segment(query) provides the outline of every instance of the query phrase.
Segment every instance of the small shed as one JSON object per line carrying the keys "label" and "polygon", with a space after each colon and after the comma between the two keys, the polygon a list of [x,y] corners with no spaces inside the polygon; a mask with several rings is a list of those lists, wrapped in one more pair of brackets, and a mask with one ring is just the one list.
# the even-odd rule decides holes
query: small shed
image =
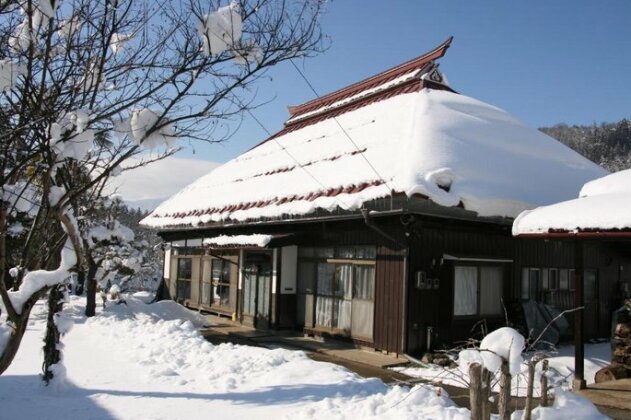
{"label": "small shed", "polygon": [[[592,303],[600,301],[599,294],[603,294],[612,301],[608,313],[602,313],[602,319],[611,324],[611,311],[621,305],[624,299],[629,297],[631,286],[631,266],[629,262],[631,255],[631,168],[586,183],[581,190],[578,198],[524,212],[517,217],[513,225],[513,235],[519,238],[560,243],[565,242],[572,242],[574,247],[574,271],[576,290],[572,307],[585,309],[575,312],[575,353],[577,386],[584,387],[583,368],[584,351],[583,347],[586,326],[585,319]],[[602,281],[608,288],[597,288],[597,279],[592,277],[586,267],[586,262],[593,258],[593,253],[604,247],[609,250],[611,270],[608,271],[609,281]]]}

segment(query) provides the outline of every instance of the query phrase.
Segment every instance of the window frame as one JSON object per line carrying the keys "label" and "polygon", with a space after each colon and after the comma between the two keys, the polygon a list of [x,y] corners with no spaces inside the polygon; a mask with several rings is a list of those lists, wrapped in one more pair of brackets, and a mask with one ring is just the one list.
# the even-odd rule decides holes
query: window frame
{"label": "window frame", "polygon": [[[176,286],[176,298],[179,300],[190,300],[192,295],[192,276],[193,258],[184,256],[178,256],[177,259]],[[188,262],[188,273],[184,273],[189,275],[187,277],[183,275],[183,269],[182,266],[184,262]],[[181,296],[180,290],[187,289],[188,291],[187,296]]]}
{"label": "window frame", "polygon": [[[215,306],[227,308],[230,307],[231,279],[231,272],[232,274],[231,266],[232,262],[222,258],[212,258],[210,261],[210,277],[212,305],[210,306]],[[227,302],[223,303],[222,304],[220,291],[224,289],[227,291]],[[218,279],[215,278],[215,264],[219,264],[219,275]],[[219,296],[219,300],[215,302],[215,296]]]}

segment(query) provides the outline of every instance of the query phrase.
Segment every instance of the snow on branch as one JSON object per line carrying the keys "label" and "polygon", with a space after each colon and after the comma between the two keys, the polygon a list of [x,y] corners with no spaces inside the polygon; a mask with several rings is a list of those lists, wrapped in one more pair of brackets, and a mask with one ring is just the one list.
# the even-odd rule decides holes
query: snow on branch
{"label": "snow on branch", "polygon": [[44,270],[38,270],[27,273],[18,291],[9,291],[9,297],[11,302],[17,313],[21,313],[24,303],[35,293],[43,288],[53,286],[62,282],[70,276],[70,269],[74,267],[77,263],[77,255],[73,246],[70,238],[67,238],[61,253],[61,261],[59,267],[55,270],[50,271]]}

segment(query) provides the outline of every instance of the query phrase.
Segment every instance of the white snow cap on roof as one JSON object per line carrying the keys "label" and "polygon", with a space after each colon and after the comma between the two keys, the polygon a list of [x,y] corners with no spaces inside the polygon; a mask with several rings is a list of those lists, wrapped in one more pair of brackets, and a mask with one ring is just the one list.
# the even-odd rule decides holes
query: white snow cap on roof
{"label": "white snow cap on roof", "polygon": [[[408,195],[422,194],[442,206],[462,205],[482,216],[514,217],[523,210],[575,197],[584,182],[606,174],[605,170],[553,139],[535,129],[528,127],[502,110],[472,98],[451,92],[426,88],[415,92],[399,94],[289,132],[267,141],[221,166],[161,204],[153,213],[143,220],[143,224],[159,228],[181,225],[194,225],[225,221],[241,221],[265,218],[285,218],[312,213],[317,209],[333,210],[338,207],[354,210],[367,201],[388,196],[392,190]],[[320,193],[338,188],[347,189],[336,197]]]}
{"label": "white snow cap on roof", "polygon": [[543,234],[553,231],[571,232],[586,231],[606,231],[626,229],[631,229],[631,214],[629,210],[631,206],[631,168],[589,182],[584,185],[577,199],[570,200],[524,212],[518,216],[513,225],[513,235],[534,234]]}

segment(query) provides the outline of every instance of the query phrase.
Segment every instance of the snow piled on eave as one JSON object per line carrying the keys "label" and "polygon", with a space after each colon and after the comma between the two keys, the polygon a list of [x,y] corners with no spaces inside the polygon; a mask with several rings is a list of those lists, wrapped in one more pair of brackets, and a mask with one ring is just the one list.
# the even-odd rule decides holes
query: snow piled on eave
{"label": "snow piled on eave", "polygon": [[232,245],[245,246],[265,247],[272,239],[272,235],[258,234],[252,234],[250,235],[223,235],[211,238],[205,238],[202,245],[219,246],[228,246]]}
{"label": "snow piled on eave", "polygon": [[524,212],[518,216],[513,225],[513,235],[534,234],[543,234],[553,231],[571,232],[588,231],[611,231],[631,229],[631,215],[628,210],[631,206],[631,170],[625,170],[586,183],[581,190],[579,198],[566,201]]}
{"label": "snow piled on eave", "polygon": [[[514,217],[524,210],[576,197],[581,186],[587,181],[605,175],[606,171],[550,137],[523,124],[502,110],[469,97],[445,91],[424,89],[419,92],[398,95],[291,132],[264,143],[219,167],[162,204],[141,223],[160,228],[179,225],[195,225],[229,221],[244,221],[265,218],[285,218],[313,213],[319,209],[332,211],[338,208],[354,211],[367,201],[389,196],[392,190],[412,195],[421,194],[442,206],[460,206],[484,216]],[[309,193],[372,182],[383,182],[355,193],[341,194],[336,197],[322,196],[314,200],[305,199]],[[272,204],[235,211],[229,207],[243,203],[268,203]],[[293,198],[282,204],[277,203],[280,198]],[[187,213],[187,217],[173,217],[178,213]],[[297,167],[295,159],[305,168]]]}

